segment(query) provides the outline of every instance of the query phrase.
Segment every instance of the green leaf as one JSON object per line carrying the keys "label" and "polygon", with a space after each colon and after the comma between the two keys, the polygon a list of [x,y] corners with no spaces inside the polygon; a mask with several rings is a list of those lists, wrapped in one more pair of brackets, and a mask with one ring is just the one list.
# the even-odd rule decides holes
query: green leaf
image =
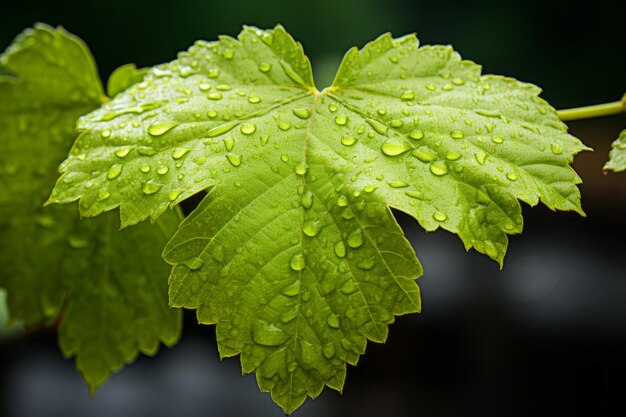
{"label": "green leaf", "polygon": [[119,232],[117,216],[113,213],[80,222],[77,207],[42,207],[56,177],[56,168],[67,152],[74,138],[77,118],[99,106],[104,98],[93,60],[83,43],[63,30],[38,25],[21,34],[0,58],[0,64],[17,77],[0,77],[0,232],[0,286],[7,289],[10,316],[29,325],[59,323],[59,344],[65,356],[75,356],[77,367],[92,390],[102,383],[111,373],[133,360],[139,352],[154,354],[160,341],[172,345],[180,334],[180,312],[168,310],[166,285],[167,266],[159,257],[160,252],[175,230],[180,218],[174,211],[159,219],[158,227],[145,224]]}
{"label": "green leaf", "polygon": [[[258,384],[288,413],[296,409],[307,396],[316,397],[325,385],[341,391],[348,362],[355,365],[368,340],[383,342],[394,316],[420,311],[419,290],[414,280],[423,270],[390,211],[391,206],[414,216],[427,231],[441,227],[459,235],[467,248],[473,247],[501,263],[508,244],[507,235],[523,230],[519,199],[533,205],[541,201],[552,209],[581,211],[577,175],[570,167],[574,154],[586,148],[566,131],[552,107],[539,97],[539,88],[507,78],[480,75],[480,67],[459,57],[450,47],[418,47],[414,35],[397,39],[385,34],[361,50],[349,50],[331,87],[319,93],[313,85],[310,65],[300,46],[279,26],[272,30],[245,28],[237,40],[225,36],[212,43],[199,42],[174,62],[153,68],[142,82],[79,121],[81,133],[65,163],[50,202],[65,203],[78,200],[82,215],[92,216],[119,206],[124,226],[158,215],[168,207],[208,187],[208,196],[182,224],[163,254],[174,267],[170,279],[170,305],[197,309],[198,321],[207,324],[215,323],[221,356],[240,355],[244,373],[256,371]],[[107,181],[107,172],[121,165],[120,181]],[[106,189],[112,197],[99,202],[97,194]]]}
{"label": "green leaf", "polygon": [[620,134],[618,138],[612,143],[612,149],[609,154],[609,160],[605,165],[603,169],[606,173],[610,170],[614,172],[620,172],[626,170],[626,130],[623,130]]}
{"label": "green leaf", "polygon": [[131,86],[142,81],[149,69],[147,68],[137,69],[135,64],[127,64],[117,68],[110,76],[107,83],[107,92],[110,97],[114,97]]}

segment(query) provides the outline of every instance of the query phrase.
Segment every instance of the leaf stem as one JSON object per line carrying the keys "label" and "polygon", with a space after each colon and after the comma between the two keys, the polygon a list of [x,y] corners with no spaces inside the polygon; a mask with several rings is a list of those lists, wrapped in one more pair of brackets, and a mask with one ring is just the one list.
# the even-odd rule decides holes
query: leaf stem
{"label": "leaf stem", "polygon": [[614,102],[588,106],[556,111],[561,120],[566,121],[585,119],[599,117],[614,115],[618,115],[622,113],[626,113],[626,101],[624,100]]}

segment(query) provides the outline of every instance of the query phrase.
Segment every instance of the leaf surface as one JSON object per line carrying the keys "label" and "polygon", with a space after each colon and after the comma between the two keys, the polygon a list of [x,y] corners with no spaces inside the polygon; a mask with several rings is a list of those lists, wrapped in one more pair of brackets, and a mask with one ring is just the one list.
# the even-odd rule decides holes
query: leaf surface
{"label": "leaf surface", "polygon": [[620,134],[618,138],[612,143],[612,148],[609,154],[609,160],[605,165],[603,169],[606,172],[610,170],[614,172],[620,172],[626,170],[626,130],[623,130]]}
{"label": "leaf surface", "polygon": [[[92,216],[119,206],[124,226],[159,216],[166,208],[204,189],[210,190],[200,205],[182,224],[163,254],[174,267],[170,279],[170,305],[197,309],[198,321],[207,324],[215,323],[221,356],[241,355],[243,372],[256,372],[258,382],[287,413],[296,409],[307,396],[316,397],[325,385],[341,391],[348,362],[355,365],[368,340],[384,342],[393,316],[420,311],[419,289],[414,281],[423,271],[390,210],[391,206],[412,215],[428,231],[441,227],[459,235],[468,249],[473,247],[501,263],[508,244],[507,235],[522,232],[520,200],[533,205],[541,201],[552,209],[582,211],[577,184],[581,181],[569,165],[584,145],[571,136],[535,86],[499,76],[481,76],[478,65],[461,59],[450,47],[418,47],[415,36],[394,39],[385,34],[360,50],[349,50],[331,87],[320,92],[314,87],[310,65],[300,46],[280,27],[266,31],[246,27],[237,39],[222,37],[216,43],[199,42],[175,61],[153,68],[142,81],[78,122],[82,133],[65,162],[50,201],[64,203],[78,200],[82,215]],[[107,180],[108,171],[123,165],[117,181]],[[111,197],[100,201],[96,190],[107,190]]]}
{"label": "leaf surface", "polygon": [[180,220],[175,212],[167,212],[154,227],[144,223],[119,233],[117,215],[109,213],[96,219],[80,220],[77,208],[72,206],[55,206],[44,208],[43,204],[56,178],[56,170],[75,138],[75,125],[78,117],[96,108],[105,100],[92,58],[83,43],[63,30],[39,25],[21,34],[0,58],[0,63],[12,76],[0,76],[0,229],[0,287],[6,288],[10,317],[29,326],[59,322],[59,344],[65,356],[75,356],[77,367],[92,391],[114,371],[133,360],[139,352],[154,355],[160,342],[171,344],[178,339],[180,331],[180,312],[167,308],[167,266],[158,256]]}

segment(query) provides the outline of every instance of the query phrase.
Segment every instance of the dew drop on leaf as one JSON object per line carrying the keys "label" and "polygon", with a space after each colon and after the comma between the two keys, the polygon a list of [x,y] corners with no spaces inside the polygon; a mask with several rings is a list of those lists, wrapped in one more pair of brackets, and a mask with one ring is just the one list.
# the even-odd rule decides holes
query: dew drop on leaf
{"label": "dew drop on leaf", "polygon": [[385,141],[382,145],[381,149],[384,154],[388,156],[397,156],[402,154],[410,150],[412,146],[408,142],[390,139]]}
{"label": "dew drop on leaf", "polygon": [[434,162],[430,165],[430,169],[431,173],[437,176],[442,176],[447,174],[448,172],[447,165],[444,163],[446,162],[439,161],[435,162]]}
{"label": "dew drop on leaf", "polygon": [[320,220],[308,220],[304,222],[303,226],[303,230],[304,234],[310,237],[313,237],[318,235],[322,227],[322,224]]}
{"label": "dew drop on leaf", "polygon": [[264,346],[278,346],[284,344],[288,339],[288,335],[284,331],[277,327],[273,324],[268,323],[264,321],[259,321],[252,327],[252,337],[255,343]]}
{"label": "dew drop on leaf", "polygon": [[111,166],[107,172],[107,177],[110,181],[111,180],[116,178],[121,174],[123,166],[122,164],[115,164]]}
{"label": "dew drop on leaf", "polygon": [[293,114],[298,117],[302,119],[306,119],[310,118],[311,114],[311,110],[307,108],[297,108],[293,109]]}
{"label": "dew drop on leaf", "polygon": [[344,243],[343,240],[339,240],[334,246],[334,251],[337,257],[342,258],[346,256],[346,248]]}
{"label": "dew drop on leaf", "polygon": [[445,213],[441,212],[437,212],[433,213],[433,218],[437,221],[442,222],[446,220],[447,220],[447,216]]}
{"label": "dew drop on leaf", "polygon": [[157,183],[151,180],[147,181],[142,183],[142,192],[147,195],[155,194],[156,193],[162,188],[162,184]]}
{"label": "dew drop on leaf", "polygon": [[256,125],[251,123],[245,123],[241,125],[240,129],[241,133],[245,134],[246,135],[250,135],[256,131]]}
{"label": "dew drop on leaf", "polygon": [[242,159],[241,155],[237,154],[230,153],[226,155],[227,160],[229,161],[231,165],[237,167],[241,165]]}
{"label": "dew drop on leaf", "polygon": [[148,133],[153,136],[160,136],[166,133],[176,127],[179,123],[171,122],[160,121],[152,124],[148,129]]}
{"label": "dew drop on leaf", "polygon": [[304,269],[306,265],[306,260],[304,255],[299,253],[299,254],[294,255],[291,259],[289,263],[289,266],[295,271],[300,271]]}
{"label": "dew drop on leaf", "polygon": [[347,242],[348,246],[355,249],[360,247],[362,246],[364,242],[362,230],[359,228],[353,231],[349,234],[347,238]]}

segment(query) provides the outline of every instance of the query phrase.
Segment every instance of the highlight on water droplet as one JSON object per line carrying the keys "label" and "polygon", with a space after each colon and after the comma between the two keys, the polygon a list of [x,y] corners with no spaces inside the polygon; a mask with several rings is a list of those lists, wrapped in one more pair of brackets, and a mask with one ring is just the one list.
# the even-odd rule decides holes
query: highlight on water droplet
{"label": "highlight on water droplet", "polygon": [[561,145],[557,143],[552,143],[551,146],[551,151],[556,155],[558,155],[562,153],[563,151],[563,149]]}
{"label": "highlight on water droplet", "polygon": [[104,138],[109,138],[111,135],[111,130],[107,128],[101,131],[101,136]]}

